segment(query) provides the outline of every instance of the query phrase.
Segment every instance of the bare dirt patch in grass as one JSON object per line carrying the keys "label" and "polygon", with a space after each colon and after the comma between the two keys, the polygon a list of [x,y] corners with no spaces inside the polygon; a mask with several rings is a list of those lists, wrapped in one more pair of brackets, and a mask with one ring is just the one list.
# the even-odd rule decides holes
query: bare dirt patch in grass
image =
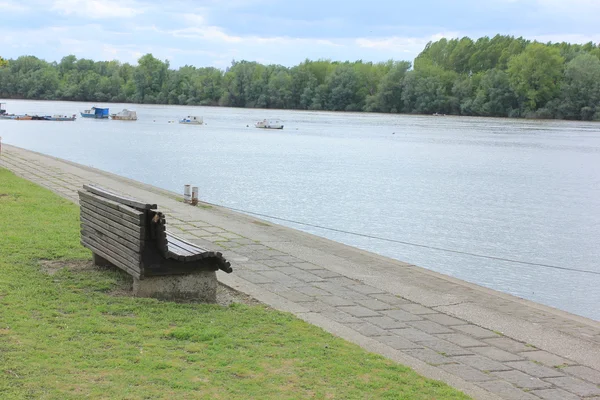
{"label": "bare dirt patch in grass", "polygon": [[[68,261],[60,260],[39,260],[41,270],[46,274],[52,276],[63,270],[75,273],[80,273],[91,272],[100,273],[104,272],[117,275],[118,279],[115,279],[113,287],[105,293],[111,296],[124,297],[133,297],[132,286],[133,288],[133,278],[126,273],[115,267],[95,266],[91,260],[72,260]],[[262,303],[249,296],[219,282],[217,289],[217,304],[224,306],[228,306],[235,303],[240,303],[248,305],[258,305]],[[182,303],[199,303],[196,301],[192,300],[176,301]]]}

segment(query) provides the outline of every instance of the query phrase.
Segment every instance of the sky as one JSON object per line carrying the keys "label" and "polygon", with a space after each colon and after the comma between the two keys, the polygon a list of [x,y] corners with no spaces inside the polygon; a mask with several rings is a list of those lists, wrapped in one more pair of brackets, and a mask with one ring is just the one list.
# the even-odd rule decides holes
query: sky
{"label": "sky", "polygon": [[212,66],[224,69],[234,60],[256,61],[267,64],[295,65],[307,59],[356,60],[379,62],[391,59],[412,61],[429,41],[448,38],[493,36],[498,33],[518,36],[541,41],[565,41],[573,43],[600,42],[598,19],[600,12],[600,0],[375,0],[367,1],[345,0],[166,0],[160,1],[138,0],[20,0],[0,0],[0,56],[7,59],[31,54],[48,61],[57,61],[69,54],[95,60],[117,60],[134,64],[140,56],[149,53],[162,60],[169,60],[171,67],[178,68],[184,65]]}

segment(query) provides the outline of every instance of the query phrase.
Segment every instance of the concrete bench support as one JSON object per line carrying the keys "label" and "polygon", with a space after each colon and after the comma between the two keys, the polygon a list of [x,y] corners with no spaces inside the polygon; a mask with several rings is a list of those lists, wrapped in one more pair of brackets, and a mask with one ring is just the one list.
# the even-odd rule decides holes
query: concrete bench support
{"label": "concrete bench support", "polygon": [[216,272],[204,270],[192,274],[182,275],[159,276],[147,277],[142,280],[134,278],[133,285],[133,291],[135,296],[142,297],[149,297],[170,300],[196,300],[208,303],[216,303],[217,283]]}

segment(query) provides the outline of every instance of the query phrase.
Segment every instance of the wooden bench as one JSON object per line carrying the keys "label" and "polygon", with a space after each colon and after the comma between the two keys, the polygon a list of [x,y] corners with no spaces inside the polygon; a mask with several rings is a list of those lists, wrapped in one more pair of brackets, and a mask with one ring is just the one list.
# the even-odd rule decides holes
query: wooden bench
{"label": "wooden bench", "polygon": [[[221,253],[207,250],[174,235],[166,230],[166,222],[164,214],[157,210],[157,205],[145,203],[135,199],[118,194],[94,185],[85,185],[79,192],[81,227],[81,244],[92,251],[96,265],[111,264],[125,271],[134,277],[134,292],[140,296],[163,297],[175,298],[180,297],[196,297],[211,301],[213,288],[216,296],[216,270],[232,273],[232,269]],[[190,277],[197,278],[204,289],[200,290],[190,281]]]}

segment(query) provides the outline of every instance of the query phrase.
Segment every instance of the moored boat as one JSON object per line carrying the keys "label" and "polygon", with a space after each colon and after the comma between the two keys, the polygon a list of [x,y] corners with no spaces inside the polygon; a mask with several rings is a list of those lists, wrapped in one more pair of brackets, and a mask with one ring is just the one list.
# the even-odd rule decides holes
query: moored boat
{"label": "moored boat", "polygon": [[284,125],[279,121],[277,120],[271,121],[264,119],[266,120],[260,121],[255,124],[256,128],[269,129],[283,129]]}
{"label": "moored boat", "polygon": [[7,104],[5,103],[0,103],[0,119],[16,119],[17,115],[13,114],[8,114],[5,108],[3,107]]}
{"label": "moored boat", "polygon": [[184,124],[199,125],[203,125],[203,119],[202,117],[194,116],[188,116],[179,120],[179,123]]}
{"label": "moored boat", "polygon": [[33,118],[32,116],[28,115],[18,115],[13,119],[20,120],[32,120]]}
{"label": "moored boat", "polygon": [[114,120],[135,121],[137,120],[137,115],[136,111],[126,110],[128,109],[124,109],[120,112],[115,114],[110,114],[110,118]]}
{"label": "moored boat", "polygon": [[50,117],[45,117],[50,121],[75,121],[76,117],[76,116],[74,113],[71,117],[64,115],[54,115]]}
{"label": "moored boat", "polygon": [[81,117],[86,118],[107,119],[109,118],[109,108],[104,108],[92,107],[91,109],[80,112],[81,116]]}

